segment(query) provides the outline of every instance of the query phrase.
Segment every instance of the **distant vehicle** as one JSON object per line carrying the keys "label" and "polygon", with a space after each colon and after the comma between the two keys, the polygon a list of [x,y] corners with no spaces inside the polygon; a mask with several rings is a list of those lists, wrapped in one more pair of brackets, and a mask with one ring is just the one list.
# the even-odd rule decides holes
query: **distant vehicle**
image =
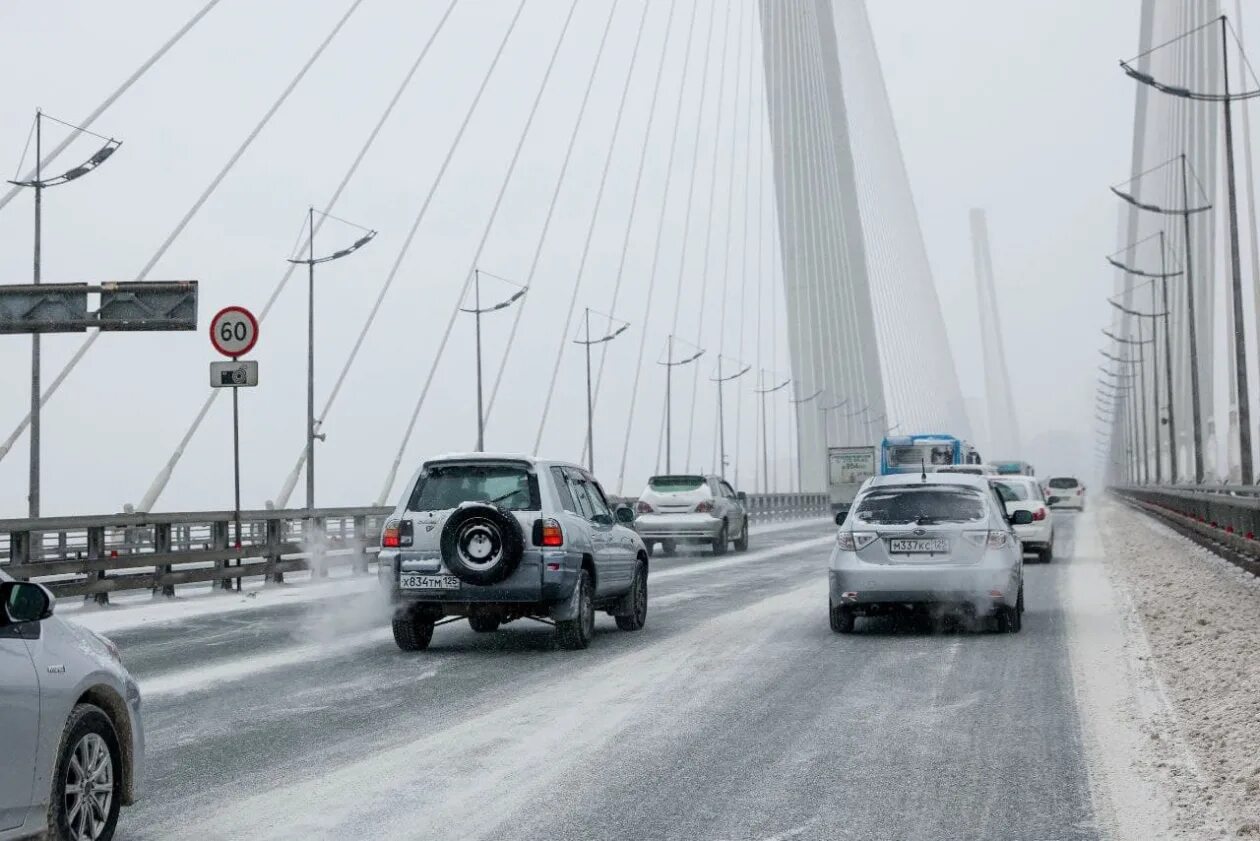
{"label": "distant vehicle", "polygon": [[1019,476],[999,476],[990,480],[1004,501],[1008,515],[1018,510],[1028,510],[1032,515],[1032,523],[1014,527],[1025,551],[1037,553],[1041,562],[1048,563],[1053,559],[1054,535],[1054,522],[1049,510],[1049,505],[1039,481],[1035,477]]}
{"label": "distant vehicle", "polygon": [[746,493],[736,491],[728,482],[716,475],[654,475],[636,503],[635,527],[648,547],[659,544],[664,555],[673,555],[680,543],[704,544],[709,546],[715,555],[725,553],[732,540],[737,551],[746,551],[749,545],[749,518]]}
{"label": "distant vehicle", "polygon": [[403,497],[384,525],[378,573],[394,604],[393,635],[400,649],[411,651],[428,648],[435,625],[449,617],[466,617],[475,632],[494,632],[502,624],[523,618],[538,618],[553,622],[561,648],[584,649],[593,638],[595,610],[609,612],[623,631],[637,631],[645,625],[647,609],[648,553],[632,525],[635,513],[627,504],[612,509],[601,486],[584,468],[571,464],[519,456],[480,453],[444,456],[426,461],[412,478]]}
{"label": "distant vehicle", "polygon": [[1032,465],[1023,461],[1002,461],[1000,460],[993,463],[995,470],[998,475],[1010,475],[1035,476],[1035,472]]}
{"label": "distant vehicle", "polygon": [[1018,632],[1022,627],[1023,597],[1022,552],[1013,528],[1032,522],[1031,512],[1019,510],[1008,516],[1000,499],[986,478],[928,472],[925,477],[885,476],[869,481],[855,502],[850,516],[840,528],[829,565],[829,608],[831,629],[841,634],[854,631],[856,616],[875,616],[906,610],[922,612],[941,606],[982,617],[993,617],[1000,632]]}
{"label": "distant vehicle", "polygon": [[1074,508],[1083,512],[1086,504],[1086,489],[1084,484],[1078,481],[1075,477],[1065,476],[1058,476],[1049,478],[1046,484],[1046,492],[1049,504],[1054,508]]}
{"label": "distant vehicle", "polygon": [[866,480],[877,474],[877,465],[876,452],[874,446],[843,446],[828,448],[828,478],[830,507],[833,515],[847,514],[855,497]]}
{"label": "distant vehicle", "polygon": [[931,471],[937,468],[951,465],[980,464],[983,460],[973,445],[952,435],[940,434],[918,434],[885,438],[881,444],[879,475],[920,472],[925,469]]}
{"label": "distant vehicle", "polygon": [[53,841],[108,841],[114,834],[122,805],[131,805],[138,796],[144,765],[145,751],[138,685],[122,664],[116,647],[108,640],[80,626],[53,616],[54,596],[40,584],[15,581],[0,570],[0,841],[38,836]]}
{"label": "distant vehicle", "polygon": [[963,464],[961,465],[950,465],[936,468],[934,472],[944,473],[961,474],[979,476],[995,476],[999,474],[993,465],[985,464]]}

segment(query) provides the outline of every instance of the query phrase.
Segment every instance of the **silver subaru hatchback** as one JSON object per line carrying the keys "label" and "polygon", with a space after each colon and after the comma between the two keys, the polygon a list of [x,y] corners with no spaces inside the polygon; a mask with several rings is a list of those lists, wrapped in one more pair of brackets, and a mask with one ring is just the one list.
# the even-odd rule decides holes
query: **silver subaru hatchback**
{"label": "silver subaru hatchback", "polygon": [[106,639],[74,623],[53,616],[53,595],[40,584],[15,581],[0,571],[0,841],[42,836],[54,841],[107,841],[113,836],[121,805],[130,805],[138,796],[144,763],[144,742],[138,685],[122,664],[116,647]]}
{"label": "silver subaru hatchback", "polygon": [[984,618],[993,617],[999,631],[1018,632],[1022,623],[1023,601],[1022,546],[1012,527],[1032,520],[1030,511],[1015,510],[1009,517],[986,477],[957,474],[925,473],[876,477],[863,488],[839,530],[829,566],[830,592],[829,614],[832,629],[840,634],[854,631],[856,616],[874,616],[905,610],[950,609]]}

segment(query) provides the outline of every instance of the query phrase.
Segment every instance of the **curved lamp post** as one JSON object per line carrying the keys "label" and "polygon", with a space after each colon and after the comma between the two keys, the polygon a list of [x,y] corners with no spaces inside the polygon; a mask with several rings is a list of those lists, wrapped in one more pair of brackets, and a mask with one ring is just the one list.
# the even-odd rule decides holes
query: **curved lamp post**
{"label": "curved lamp post", "polygon": [[[42,277],[42,195],[44,189],[61,185],[80,178],[98,167],[114,154],[121,144],[117,139],[105,137],[57,119],[37,110],[33,129],[35,142],[35,170],[33,179],[8,181],[15,186],[32,188],[34,192],[33,284],[40,285]],[[42,122],[47,119],[100,139],[105,143],[83,163],[50,178],[44,178],[42,172]],[[30,422],[30,458],[28,500],[28,515],[32,518],[40,517],[41,391],[41,352],[40,334],[36,331],[32,336],[32,348],[30,390],[31,399]]]}
{"label": "curved lamp post", "polygon": [[[766,399],[767,395],[781,390],[791,384],[792,380],[788,378],[778,385],[771,387],[754,389],[755,393],[759,395],[761,404],[761,411],[763,463],[762,469],[763,479],[763,493],[768,493],[769,479],[768,454],[768,442],[766,414]],[[764,368],[760,373],[760,381],[764,382],[766,372]]]}
{"label": "curved lamp post", "polygon": [[723,387],[724,383],[740,378],[750,370],[752,366],[734,359],[736,366],[743,365],[743,367],[735,373],[727,376],[722,376],[722,364],[724,357],[719,354],[717,362],[717,375],[709,379],[717,384],[719,431],[719,475],[725,479],[726,456],[724,414],[724,400]]}
{"label": "curved lamp post", "polygon": [[[1160,452],[1160,425],[1159,413],[1160,397],[1158,372],[1154,371],[1152,375],[1153,399],[1155,414],[1154,420],[1155,442],[1154,456],[1155,462],[1155,482],[1162,485],[1162,472]],[[1112,299],[1108,299],[1109,304],[1125,314],[1137,318],[1139,339],[1142,338],[1142,319],[1149,318],[1153,320],[1160,318],[1167,320],[1168,312],[1143,313],[1126,307]],[[1154,325],[1152,322],[1152,339],[1146,340],[1154,345],[1153,352],[1155,356],[1154,363],[1158,365],[1158,345],[1155,340]],[[1143,401],[1145,401],[1145,375],[1143,358],[1140,354],[1141,385],[1143,392]],[[1171,400],[1171,376],[1166,386]],[[1174,460],[1176,453],[1172,453]],[[1152,294],[1154,288],[1152,283]]]}
{"label": "curved lamp post", "polygon": [[[586,396],[588,423],[587,438],[588,470],[594,474],[593,439],[593,405],[591,363],[591,346],[609,342],[626,331],[631,324],[603,313],[596,313],[607,317],[611,331],[598,338],[593,337],[590,327],[590,317],[592,310],[588,307],[585,311],[583,338],[575,338],[573,342],[584,346],[586,369]],[[612,329],[614,323],[620,325]]]}
{"label": "curved lamp post", "polygon": [[[510,306],[525,295],[529,286],[474,268],[474,307],[459,309],[463,312],[473,314],[475,319],[477,410],[477,452],[484,452],[484,439],[485,417],[483,405],[483,381],[482,364],[481,319],[484,314],[504,309]],[[481,307],[480,284],[480,276],[483,274],[517,287],[517,291],[507,298],[488,307]]]}
{"label": "curved lamp post", "polygon": [[665,360],[657,363],[666,366],[666,473],[671,473],[672,431],[672,368],[683,366],[694,362],[704,355],[705,350],[689,343],[684,342],[696,351],[691,355],[680,360],[674,360],[673,356],[676,337],[670,333],[667,342],[667,352]]}

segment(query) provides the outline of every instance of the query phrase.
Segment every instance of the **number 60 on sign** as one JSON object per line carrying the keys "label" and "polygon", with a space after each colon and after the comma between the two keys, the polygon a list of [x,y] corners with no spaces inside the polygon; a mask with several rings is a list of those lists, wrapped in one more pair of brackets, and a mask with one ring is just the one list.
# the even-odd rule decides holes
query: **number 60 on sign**
{"label": "number 60 on sign", "polygon": [[219,311],[210,322],[210,336],[213,347],[224,356],[235,358],[248,353],[256,344],[258,337],[258,321],[250,311],[240,306],[229,306]]}

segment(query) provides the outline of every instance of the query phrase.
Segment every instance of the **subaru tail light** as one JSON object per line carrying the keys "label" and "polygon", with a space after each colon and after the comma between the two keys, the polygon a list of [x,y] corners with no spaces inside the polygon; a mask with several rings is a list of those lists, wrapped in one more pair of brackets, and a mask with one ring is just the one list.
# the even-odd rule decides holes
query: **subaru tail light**
{"label": "subaru tail light", "polygon": [[1047,515],[1047,509],[1044,507],[1038,507],[1033,513],[1033,521],[1042,521],[1046,519]]}
{"label": "subaru tail light", "polygon": [[857,551],[869,545],[877,539],[877,534],[869,532],[851,532],[842,530],[837,533],[837,543],[839,548],[843,551]]}
{"label": "subaru tail light", "polygon": [[698,513],[711,513],[713,510],[713,503],[709,500],[703,500],[697,504],[694,510]]}
{"label": "subaru tail light", "polygon": [[636,513],[641,514],[649,514],[654,513],[654,510],[648,502],[641,500],[636,502]]}

